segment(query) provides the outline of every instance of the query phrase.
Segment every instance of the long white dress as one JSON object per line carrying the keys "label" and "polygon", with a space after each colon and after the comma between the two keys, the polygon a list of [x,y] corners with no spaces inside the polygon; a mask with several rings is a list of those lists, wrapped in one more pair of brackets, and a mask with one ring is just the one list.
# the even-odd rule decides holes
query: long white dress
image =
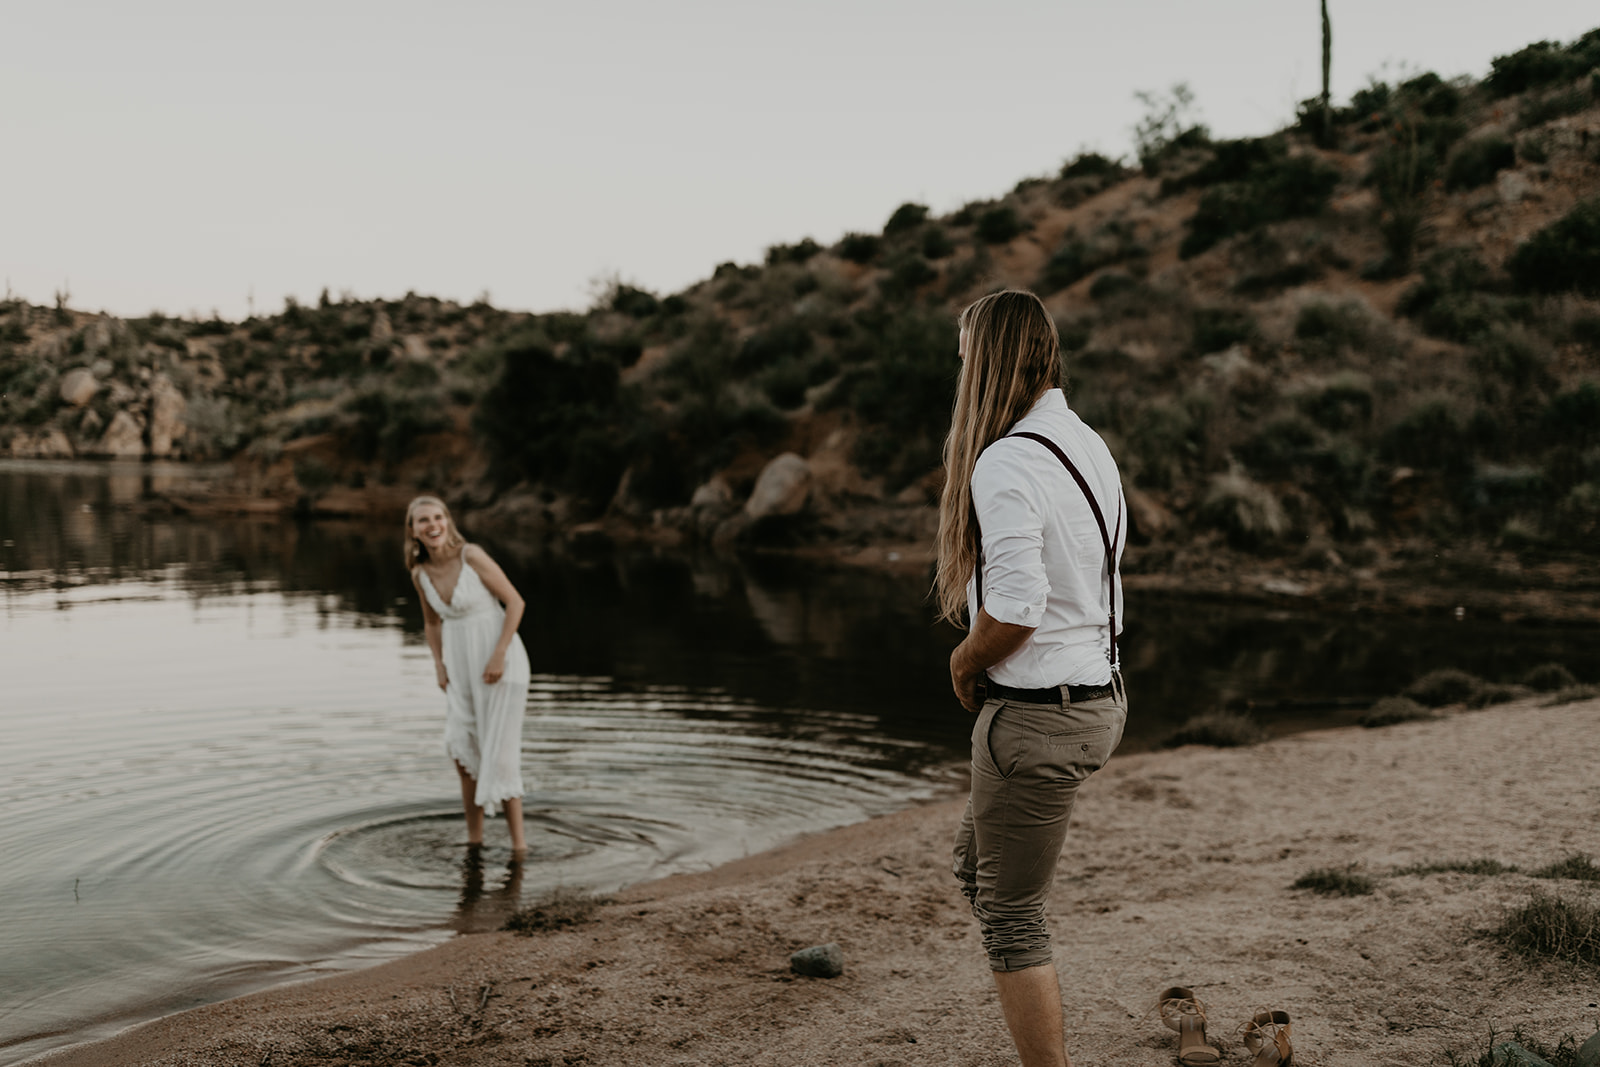
{"label": "long white dress", "polygon": [[504,674],[496,684],[484,683],[482,673],[501,635],[505,617],[504,608],[483,583],[473,567],[463,559],[460,576],[448,604],[438,593],[425,569],[419,568],[421,585],[429,603],[442,620],[442,654],[448,677],[444,740],[447,753],[476,779],[475,802],[490,815],[496,814],[505,800],[522,796],[524,790],[520,770],[521,734],[531,670],[524,644],[515,634],[506,654]]}

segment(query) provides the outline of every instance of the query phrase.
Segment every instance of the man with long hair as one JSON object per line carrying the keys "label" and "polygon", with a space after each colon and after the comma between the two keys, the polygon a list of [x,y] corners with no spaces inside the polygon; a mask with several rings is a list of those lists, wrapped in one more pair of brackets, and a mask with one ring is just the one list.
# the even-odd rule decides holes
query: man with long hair
{"label": "man with long hair", "polygon": [[1125,528],[1120,475],[1105,443],[1067,406],[1058,333],[1048,312],[1033,293],[1010,290],[984,296],[960,316],[961,372],[944,453],[946,476],[940,507],[936,591],[942,617],[960,626],[965,614],[971,628],[950,659],[952,685],[963,707],[978,716],[972,735],[972,792],[955,841],[954,871],[977,919],[1009,1029],[1024,1066],[1071,1067],[1063,1036],[1060,992],[1044,910],[1079,785],[1108,759],[1122,737],[1127,701],[1116,658],[1118,569]]}

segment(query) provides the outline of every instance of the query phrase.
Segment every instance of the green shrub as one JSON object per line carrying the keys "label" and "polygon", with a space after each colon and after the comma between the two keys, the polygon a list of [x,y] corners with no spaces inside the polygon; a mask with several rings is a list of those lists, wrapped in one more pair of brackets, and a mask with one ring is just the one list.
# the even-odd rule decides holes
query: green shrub
{"label": "green shrub", "polygon": [[929,210],[925,205],[909,202],[901,205],[891,214],[883,229],[883,236],[889,238],[916,230],[928,218]]}
{"label": "green shrub", "polygon": [[1491,72],[1482,82],[1493,97],[1503,97],[1578,77],[1599,63],[1600,57],[1596,55],[1592,32],[1569,49],[1553,41],[1534,42],[1512,54],[1496,57],[1491,62]]}
{"label": "green shrub", "polygon": [[939,273],[919,254],[908,251],[897,256],[887,265],[888,275],[880,281],[879,289],[884,298],[896,302],[907,300],[922,286],[936,279]]}
{"label": "green shrub", "polygon": [[847,261],[859,264],[866,264],[876,258],[880,251],[881,239],[876,235],[856,233],[845,234],[837,247],[838,255]]}
{"label": "green shrub", "polygon": [[1255,166],[1244,179],[1219,185],[1207,190],[1189,224],[1189,231],[1180,245],[1180,257],[1187,259],[1201,253],[1228,237],[1287,219],[1316,215],[1324,209],[1338,180],[1338,172],[1310,156],[1294,156]]}
{"label": "green shrub", "polygon": [[1370,421],[1373,409],[1373,395],[1371,383],[1364,375],[1345,373],[1336,376],[1319,389],[1302,395],[1299,399],[1300,409],[1316,423],[1327,430],[1338,431],[1364,425]]}
{"label": "green shrub", "polygon": [[592,501],[609,499],[625,466],[617,364],[605,359],[559,359],[545,346],[513,340],[503,353],[503,366],[496,385],[484,395],[475,420],[501,479],[508,483],[524,479],[569,490]]}
{"label": "green shrub", "polygon": [[614,288],[609,301],[611,310],[635,318],[647,318],[657,313],[660,308],[660,302],[657,297],[647,291],[619,283]]}
{"label": "green shrub", "polygon": [[1273,479],[1286,477],[1320,442],[1320,435],[1317,427],[1301,414],[1286,414],[1270,419],[1239,448],[1239,456],[1253,472]]}
{"label": "green shrub", "polygon": [[1062,165],[1059,175],[1062,179],[1111,176],[1118,177],[1122,174],[1123,168],[1120,162],[1109,158],[1097,152],[1090,151],[1081,153]]}
{"label": "green shrub", "polygon": [[1256,320],[1248,310],[1224,307],[1203,307],[1195,309],[1192,315],[1192,352],[1201,355],[1223,351],[1237,344],[1247,344],[1256,340],[1259,332]]}
{"label": "green shrub", "polygon": [[1575,290],[1590,296],[1600,296],[1600,198],[1592,198],[1579,204],[1563,217],[1538,231],[1516,249],[1507,261],[1506,267],[1515,283],[1523,290],[1550,293]]}
{"label": "green shrub", "polygon": [[951,255],[955,249],[955,244],[944,227],[937,225],[930,225],[923,231],[921,243],[921,250],[924,256],[931,260],[939,260]]}
{"label": "green shrub", "polygon": [[1135,240],[1131,226],[1119,220],[1114,220],[1099,227],[1086,238],[1073,229],[1067,231],[1060,246],[1047,262],[1036,285],[1041,293],[1048,294],[1067,287],[1103,267],[1145,252],[1144,248]]}
{"label": "green shrub", "polygon": [[1165,736],[1160,743],[1162,747],[1172,748],[1190,744],[1205,745],[1215,747],[1243,747],[1253,745],[1265,739],[1265,733],[1257,723],[1247,715],[1225,710],[1218,710],[1191,717],[1181,727]]}
{"label": "green shrub", "polygon": [[1385,697],[1374,703],[1358,720],[1359,725],[1369,728],[1383,727],[1407,722],[1434,719],[1436,714],[1415,701],[1405,697]]}
{"label": "green shrub", "polygon": [[1444,179],[1446,188],[1453,191],[1476,188],[1491,182],[1499,171],[1514,167],[1516,163],[1516,151],[1511,141],[1498,133],[1462,142],[1452,151],[1446,166]]}
{"label": "green shrub", "polygon": [[1412,107],[1425,116],[1434,117],[1446,117],[1455,115],[1461,109],[1462,99],[1461,92],[1433,72],[1426,72],[1401,84],[1397,91],[1397,101],[1403,106]]}
{"label": "green shrub", "polygon": [[1350,868],[1321,868],[1312,870],[1302,875],[1291,884],[1290,889],[1311,891],[1322,895],[1351,897],[1372,894],[1376,888],[1376,882],[1373,878],[1356,872]]}
{"label": "green shrub", "polygon": [[321,460],[313,456],[296,457],[293,467],[295,479],[300,488],[306,492],[316,494],[333,486],[337,480],[335,473]]}
{"label": "green shrub", "polygon": [[1497,378],[1519,391],[1548,389],[1555,382],[1548,368],[1554,357],[1551,346],[1541,337],[1518,324],[1495,326],[1475,341],[1471,356],[1472,365],[1485,377]]}
{"label": "green shrub", "polygon": [[1572,854],[1560,860],[1530,872],[1532,877],[1543,879],[1559,879],[1592,882],[1600,882],[1600,868],[1589,856],[1582,854]]}
{"label": "green shrub", "polygon": [[1518,113],[1517,126],[1521,129],[1528,129],[1543,125],[1553,120],[1584,111],[1594,100],[1594,93],[1589,86],[1581,84],[1555,90],[1525,101]]}
{"label": "green shrub", "polygon": [[1095,300],[1104,300],[1137,288],[1139,284],[1137,280],[1125,271],[1113,270],[1105,270],[1090,285],[1088,296]]}
{"label": "green shrub", "polygon": [[1235,547],[1248,550],[1264,548],[1278,541],[1289,531],[1289,521],[1276,495],[1270,490],[1237,470],[1213,477],[1201,504],[1200,515],[1202,522],[1224,532]]}
{"label": "green shrub", "polygon": [[955,326],[948,316],[915,309],[878,306],[856,314],[851,335],[841,346],[841,356],[847,365],[837,385],[828,393],[828,406],[845,405],[859,416],[862,430],[854,457],[868,475],[883,475],[894,489],[905,485],[938,464],[938,444],[947,428],[959,362]]}
{"label": "green shrub", "polygon": [[1424,399],[1383,434],[1379,453],[1390,461],[1409,466],[1455,474],[1463,473],[1470,468],[1472,449],[1472,436],[1461,421],[1452,402],[1442,399]]}
{"label": "green shrub", "polygon": [[1160,190],[1162,195],[1170,195],[1188,188],[1203,188],[1224,182],[1248,181],[1256,170],[1278,164],[1288,155],[1281,137],[1265,137],[1211,142],[1211,158],[1186,174],[1164,178]]}
{"label": "green shrub", "polygon": [[1346,351],[1367,352],[1376,347],[1380,337],[1379,325],[1365,305],[1355,301],[1332,303],[1319,301],[1305,304],[1296,317],[1295,336],[1306,353],[1314,358],[1331,359]]}
{"label": "green shrub", "polygon": [[1475,860],[1438,862],[1408,866],[1391,871],[1393,876],[1424,875],[1439,873],[1461,873],[1480,876],[1496,876],[1517,872],[1518,868],[1490,858],[1480,858]]}
{"label": "green shrub", "polygon": [[1464,671],[1453,668],[1443,668],[1430,671],[1414,681],[1403,690],[1403,695],[1427,707],[1434,708],[1457,703],[1464,703],[1471,699],[1484,684],[1482,679]]}
{"label": "green shrub", "polygon": [[345,436],[347,449],[357,458],[369,462],[376,458],[392,465],[409,454],[417,437],[445,429],[450,425],[438,398],[430,394],[402,393],[374,387],[356,394],[343,403],[344,410],[355,417]]}
{"label": "green shrub", "polygon": [[769,267],[784,264],[804,264],[824,249],[812,238],[807,237],[794,244],[774,244],[767,249],[766,262]]}
{"label": "green shrub", "polygon": [[803,357],[812,351],[816,339],[806,324],[796,318],[785,318],[752,334],[741,345],[735,361],[735,369],[747,373],[767,367],[787,358]]}
{"label": "green shrub", "polygon": [[1556,393],[1539,418],[1540,428],[1552,444],[1576,450],[1584,450],[1579,465],[1585,478],[1600,479],[1600,451],[1590,447],[1600,445],[1600,382],[1588,379],[1579,381],[1574,387]]}
{"label": "green shrub", "polygon": [[1528,696],[1528,690],[1521,686],[1495,683],[1485,683],[1467,699],[1467,706],[1471,708],[1481,708],[1513,701]]}
{"label": "green shrub", "polygon": [[1586,900],[1570,900],[1542,893],[1534,893],[1526,904],[1509,910],[1495,933],[1503,941],[1528,955],[1554,958],[1580,964],[1600,965],[1600,906]]}
{"label": "green shrub", "polygon": [[1522,684],[1538,692],[1551,692],[1577,684],[1577,679],[1563,664],[1552,662],[1532,667],[1523,677]]}
{"label": "green shrub", "polygon": [[1009,205],[1002,205],[984,211],[976,220],[976,235],[980,241],[986,244],[1002,244],[1010,241],[1024,232],[1025,225],[1013,207]]}
{"label": "green shrub", "polygon": [[799,361],[791,357],[787,357],[770,366],[760,377],[759,386],[776,407],[783,410],[789,410],[800,407],[805,402],[808,379],[806,367]]}

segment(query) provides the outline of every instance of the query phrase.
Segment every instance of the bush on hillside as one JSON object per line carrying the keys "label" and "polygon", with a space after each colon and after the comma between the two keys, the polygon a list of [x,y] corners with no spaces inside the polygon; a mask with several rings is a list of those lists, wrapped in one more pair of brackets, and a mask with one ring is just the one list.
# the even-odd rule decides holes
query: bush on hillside
{"label": "bush on hillside", "polygon": [[871,262],[880,253],[881,239],[875,235],[856,233],[845,234],[838,244],[837,250],[840,257],[850,262],[864,264]]}
{"label": "bush on hillside", "polygon": [[1196,308],[1192,315],[1193,338],[1191,349],[1197,356],[1223,351],[1235,345],[1251,343],[1257,339],[1259,331],[1255,318],[1248,310],[1216,306]]}
{"label": "bush on hillside", "polygon": [[985,211],[976,219],[976,234],[979,240],[986,244],[1002,244],[1010,241],[1024,232],[1025,225],[1013,207],[1009,205],[1002,205]]}
{"label": "bush on hillside", "polygon": [[1203,522],[1223,532],[1235,547],[1246,550],[1259,550],[1278,542],[1289,530],[1288,518],[1276,496],[1269,488],[1254,481],[1241,471],[1236,470],[1213,477],[1201,504],[1200,515]]}
{"label": "bush on hillside", "polygon": [[1365,305],[1352,300],[1337,303],[1321,301],[1304,304],[1296,318],[1295,336],[1302,349],[1313,357],[1330,359],[1344,352],[1369,352],[1381,339],[1381,325]]}
{"label": "bush on hillside", "polygon": [[1277,164],[1287,157],[1286,147],[1281,137],[1264,137],[1212,142],[1209,147],[1211,152],[1210,158],[1185,174],[1163,178],[1160,189],[1162,195],[1171,195],[1189,188],[1203,188],[1224,182],[1247,181],[1255,170]]}
{"label": "bush on hillside", "polygon": [[767,248],[766,263],[771,266],[787,263],[802,264],[808,261],[822,251],[822,247],[810,237],[806,237],[796,244],[776,244]]}
{"label": "bush on hillside", "polygon": [[1446,188],[1452,191],[1476,188],[1491,182],[1499,171],[1514,167],[1516,163],[1515,149],[1511,141],[1502,135],[1492,134],[1463,142],[1457,146],[1450,155],[1446,166],[1444,179]]}
{"label": "bush on hillside", "polygon": [[1043,296],[1069,286],[1099,269],[1144,251],[1133,238],[1131,227],[1118,219],[1100,227],[1086,238],[1073,229],[1067,231],[1060,246],[1047,262],[1036,285]]}
{"label": "bush on hillside", "polygon": [[936,224],[925,227],[923,233],[920,247],[923,255],[930,260],[938,260],[950,256],[955,251],[955,244],[944,227]]}
{"label": "bush on hillside", "polygon": [[1490,73],[1482,83],[1493,97],[1504,97],[1579,77],[1600,64],[1600,30],[1593,30],[1566,48],[1553,40],[1532,43],[1513,53],[1492,59]]}
{"label": "bush on hillside", "polygon": [[1464,473],[1471,463],[1473,439],[1457,414],[1457,403],[1441,398],[1424,398],[1384,433],[1381,444],[1381,454],[1390,462],[1424,469],[1456,474]]}
{"label": "bush on hillside", "polygon": [[1081,153],[1063,164],[1058,176],[1063,179],[1070,179],[1086,177],[1120,176],[1123,171],[1122,164],[1097,152],[1090,151]]}
{"label": "bush on hillside", "polygon": [[1100,273],[1091,284],[1088,293],[1091,299],[1098,301],[1105,300],[1136,289],[1140,283],[1130,274],[1119,270],[1107,270]]}
{"label": "bush on hillside", "polygon": [[883,228],[883,236],[889,238],[916,230],[928,218],[929,210],[926,205],[908,202],[899,206],[891,215]]}
{"label": "bush on hillside", "polygon": [[840,347],[847,368],[827,398],[827,406],[842,406],[858,414],[861,427],[855,458],[868,475],[883,475],[893,488],[901,487],[938,465],[938,445],[947,428],[959,365],[955,327],[949,316],[912,309],[877,306],[856,314],[851,335]]}
{"label": "bush on hillside", "polygon": [[505,349],[500,379],[481,401],[476,420],[500,479],[507,484],[524,479],[559,487],[594,501],[610,497],[622,472],[624,460],[619,423],[618,367],[613,361],[597,358],[560,359],[542,345],[514,342]]}
{"label": "bush on hillside", "polygon": [[1558,393],[1552,397],[1541,416],[1541,430],[1550,443],[1577,448],[1586,448],[1600,443],[1600,383],[1584,380],[1572,388]]}
{"label": "bush on hillside", "polygon": [[1374,400],[1371,381],[1362,374],[1344,373],[1334,377],[1319,389],[1302,394],[1299,398],[1299,406],[1304,413],[1320,426],[1331,431],[1340,431],[1367,424],[1372,416]]}
{"label": "bush on hillside", "polygon": [[880,281],[879,290],[884,299],[897,303],[904,302],[912,298],[920,287],[936,279],[939,273],[923,256],[915,252],[908,251],[895,256],[886,266],[888,270],[887,276]]}
{"label": "bush on hillside", "polygon": [[1228,237],[1292,218],[1316,215],[1324,209],[1338,180],[1338,173],[1312,156],[1295,156],[1253,166],[1244,179],[1213,186],[1203,196],[1179,250],[1182,258],[1190,258],[1203,252]]}
{"label": "bush on hillside", "polygon": [[1585,111],[1593,102],[1598,94],[1593,86],[1580,83],[1526,99],[1517,112],[1517,129],[1531,129],[1563,117]]}
{"label": "bush on hillside", "polygon": [[1600,198],[1593,198],[1577,205],[1566,215],[1536,232],[1515,250],[1506,263],[1507,270],[1518,287],[1525,291],[1551,293],[1575,290],[1589,296],[1600,296]]}

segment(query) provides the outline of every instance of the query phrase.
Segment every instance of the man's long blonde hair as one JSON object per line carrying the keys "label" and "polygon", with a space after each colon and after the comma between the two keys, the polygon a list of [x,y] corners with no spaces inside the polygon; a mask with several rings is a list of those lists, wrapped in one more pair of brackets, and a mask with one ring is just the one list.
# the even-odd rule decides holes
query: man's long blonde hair
{"label": "man's long blonde hair", "polygon": [[1063,385],[1063,368],[1059,338],[1053,319],[1037,296],[1024,290],[1006,290],[987,295],[966,308],[959,319],[965,353],[944,450],[945,481],[941,496],[935,588],[941,617],[959,627],[967,610],[966,584],[974,572],[980,550],[980,532],[971,497],[971,477],[977,459],[986,447],[1007,433],[1046,390]]}
{"label": "man's long blonde hair", "polygon": [[440,498],[430,495],[422,495],[411,500],[406,509],[404,525],[405,536],[404,543],[404,557],[407,570],[412,572],[418,564],[429,560],[429,555],[427,549],[416,536],[412,528],[412,519],[415,509],[424,505],[435,505],[443,512],[449,531],[446,541],[446,547],[458,548],[466,543],[455,523],[448,508]]}

